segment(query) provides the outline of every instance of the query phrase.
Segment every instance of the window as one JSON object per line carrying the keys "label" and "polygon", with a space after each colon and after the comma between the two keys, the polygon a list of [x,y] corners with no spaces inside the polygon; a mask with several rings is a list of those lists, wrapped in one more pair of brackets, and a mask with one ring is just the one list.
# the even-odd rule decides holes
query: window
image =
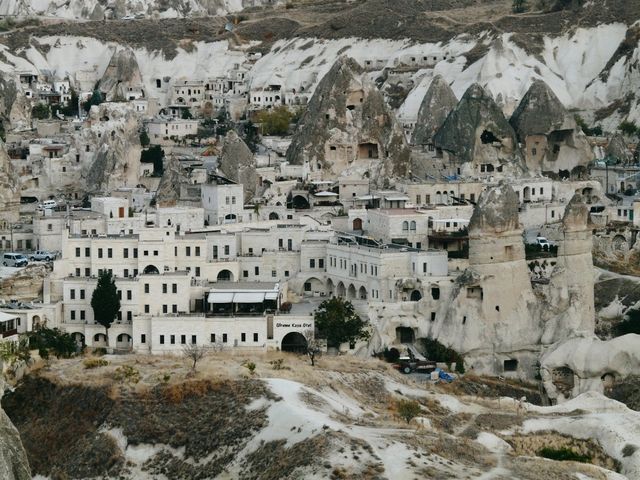
{"label": "window", "polygon": [[175,335],[170,335],[170,344],[175,344]]}
{"label": "window", "polygon": [[100,248],[98,250],[98,258],[103,258],[103,250],[104,249]]}
{"label": "window", "polygon": [[168,307],[166,304],[162,306],[162,309],[163,313],[166,313],[164,314],[168,313]]}
{"label": "window", "polygon": [[196,277],[200,277],[201,273],[200,267],[195,267],[195,275]]}
{"label": "window", "polygon": [[159,343],[162,344],[166,343],[165,342],[165,337],[164,335],[160,335],[159,339]]}
{"label": "window", "polygon": [[76,247],[75,250],[75,255],[76,257],[80,257],[81,255],[81,251],[80,247]]}
{"label": "window", "polygon": [[277,272],[274,268],[271,273],[271,275],[274,279],[277,275]]}
{"label": "window", "polygon": [[229,245],[225,245],[224,248],[224,253],[225,255],[229,255],[230,249]]}
{"label": "window", "polygon": [[70,299],[75,299],[75,289],[70,289]]}
{"label": "window", "polygon": [[162,293],[165,294],[168,292],[168,285],[165,283],[163,283],[162,286]]}
{"label": "window", "polygon": [[402,224],[402,230],[404,231],[408,231],[409,229],[409,223],[406,221],[405,220]]}
{"label": "window", "polygon": [[200,248],[201,247],[197,246],[195,248],[195,256],[200,256]]}
{"label": "window", "polygon": [[85,289],[80,289],[80,299],[85,299]]}
{"label": "window", "polygon": [[249,274],[248,275],[248,270],[243,270],[243,278],[248,278]]}
{"label": "window", "polygon": [[85,250],[85,257],[90,257],[91,255],[91,251],[90,247],[86,247]]}
{"label": "window", "polygon": [[310,268],[315,268],[315,259],[310,259],[309,264],[310,264]]}
{"label": "window", "polygon": [[153,253],[154,256],[158,256],[158,254],[159,254],[157,250],[154,250]]}
{"label": "window", "polygon": [[230,203],[230,198],[228,195],[225,199],[226,206],[227,205],[231,204]]}
{"label": "window", "polygon": [[70,318],[71,320],[75,320],[76,318],[76,312],[75,310],[71,310],[70,313]]}
{"label": "window", "polygon": [[177,284],[173,283],[175,284],[172,284],[172,292],[173,294],[177,294]]}
{"label": "window", "polygon": [[236,203],[236,198],[234,195],[232,198],[232,204],[235,205]]}
{"label": "window", "polygon": [[211,343],[215,343],[216,339],[216,337],[215,333],[212,333],[210,336],[210,341]]}
{"label": "window", "polygon": [[227,343],[228,339],[226,332],[222,335],[222,339],[223,343]]}
{"label": "window", "polygon": [[254,267],[254,272],[256,276],[259,275],[259,267],[257,266]]}
{"label": "window", "polygon": [[191,344],[196,344],[197,342],[197,337],[196,335],[192,335],[191,338]]}
{"label": "window", "polygon": [[241,333],[241,342],[246,342],[246,333]]}
{"label": "window", "polygon": [[421,204],[421,195],[416,195],[416,204],[419,205]]}
{"label": "window", "polygon": [[[90,268],[85,268],[85,276],[89,277],[90,275],[91,277],[90,272]],[[79,273],[80,269],[76,269],[78,273],[78,277],[79,275]]]}
{"label": "window", "polygon": [[133,251],[133,256],[134,258],[138,258],[138,248],[134,248]]}
{"label": "window", "polygon": [[173,304],[172,307],[172,313],[177,313],[178,309],[176,304]]}
{"label": "window", "polygon": [[124,277],[128,277],[129,275],[129,271],[128,269],[124,269]]}
{"label": "window", "polygon": [[148,314],[150,311],[150,306],[147,304],[145,304],[144,307],[144,313]]}
{"label": "window", "polygon": [[140,343],[145,344],[146,342],[146,334],[141,334],[140,341]]}
{"label": "window", "polygon": [[113,252],[112,248],[108,248],[107,250],[107,254],[108,258],[113,258]]}
{"label": "window", "polygon": [[289,277],[289,271],[287,270],[284,271],[284,276],[287,277]]}
{"label": "window", "polygon": [[254,333],[253,336],[253,340],[254,342],[258,342],[259,340],[258,341],[259,336],[258,338],[258,333]]}
{"label": "window", "polygon": [[427,263],[425,262],[423,262],[423,273],[427,273]]}
{"label": "window", "polygon": [[127,311],[126,317],[128,322],[131,322],[132,320],[132,313],[131,311]]}
{"label": "window", "polygon": [[310,292],[312,288],[311,283],[309,282],[305,282],[304,285],[304,291],[306,292]]}
{"label": "window", "polygon": [[186,256],[191,256],[191,248],[190,246],[186,246],[185,248],[185,252]]}
{"label": "window", "polygon": [[123,258],[128,258],[129,256],[129,252],[128,248],[124,248],[123,251]]}
{"label": "window", "polygon": [[85,310],[80,310],[80,320],[84,321],[86,318]]}
{"label": "window", "polygon": [[436,320],[436,312],[431,312],[431,320],[432,322]]}
{"label": "window", "polygon": [[132,292],[131,290],[127,290],[127,300],[131,300],[132,298]]}
{"label": "window", "polygon": [[147,295],[150,291],[150,285],[147,283],[145,283],[144,286],[144,293],[147,293]]}
{"label": "window", "polygon": [[186,335],[181,335],[181,344],[184,344],[182,345],[186,344]]}

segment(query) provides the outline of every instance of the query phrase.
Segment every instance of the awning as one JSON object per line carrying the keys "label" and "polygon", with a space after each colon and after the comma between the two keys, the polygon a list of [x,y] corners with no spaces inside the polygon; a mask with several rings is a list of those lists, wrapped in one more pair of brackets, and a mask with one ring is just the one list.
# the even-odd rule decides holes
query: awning
{"label": "awning", "polygon": [[214,304],[232,303],[234,295],[234,292],[211,292],[208,296],[208,303]]}
{"label": "awning", "polygon": [[265,300],[277,300],[278,298],[278,292],[267,292],[265,295]]}
{"label": "awning", "polygon": [[233,297],[233,303],[263,303],[265,296],[265,292],[242,292],[240,293],[235,293]]}

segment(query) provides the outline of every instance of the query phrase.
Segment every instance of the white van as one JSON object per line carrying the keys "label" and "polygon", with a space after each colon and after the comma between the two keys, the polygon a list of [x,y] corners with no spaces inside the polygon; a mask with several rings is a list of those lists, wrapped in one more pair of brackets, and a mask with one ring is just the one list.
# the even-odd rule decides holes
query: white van
{"label": "white van", "polygon": [[41,210],[49,209],[53,209],[57,207],[57,202],[54,200],[47,200],[40,204],[39,203],[38,209]]}
{"label": "white van", "polygon": [[27,266],[28,262],[27,257],[22,254],[18,253],[4,253],[2,260],[2,265],[10,267],[22,267]]}

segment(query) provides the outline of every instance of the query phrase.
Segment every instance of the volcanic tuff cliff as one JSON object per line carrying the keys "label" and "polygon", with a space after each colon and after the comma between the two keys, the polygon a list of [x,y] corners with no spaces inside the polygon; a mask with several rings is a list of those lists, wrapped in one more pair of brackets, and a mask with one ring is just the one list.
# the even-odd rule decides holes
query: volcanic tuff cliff
{"label": "volcanic tuff cliff", "polygon": [[233,181],[244,185],[244,199],[246,203],[251,200],[255,194],[255,190],[257,182],[256,165],[254,156],[244,141],[233,130],[228,132],[224,140],[218,166],[223,175]]}
{"label": "volcanic tuff cliff", "polygon": [[0,220],[4,220],[10,222],[16,222],[19,216],[20,192],[19,183],[19,179],[11,163],[8,155],[6,151],[5,144],[0,139]]}
{"label": "volcanic tuff cliff", "polygon": [[[0,406],[0,478],[3,480],[29,480],[32,478],[26,453],[21,441],[20,434],[2,408]],[[5,387],[1,372],[3,371],[3,363],[0,359],[0,399],[2,398]]]}
{"label": "volcanic tuff cliff", "polygon": [[450,154],[458,165],[466,164],[476,170],[479,165],[486,163],[493,164],[497,163],[504,168],[506,172],[519,173],[524,172],[524,164],[518,148],[515,132],[490,94],[477,83],[469,87],[456,107],[447,118],[433,138],[435,145]]}
{"label": "volcanic tuff cliff", "polygon": [[410,153],[403,134],[392,112],[385,102],[382,94],[364,73],[362,68],[354,59],[342,56],[338,59],[320,82],[306,110],[302,116],[287,153],[287,161],[293,164],[301,164],[308,160],[312,171],[321,168],[337,176],[352,167],[367,170],[370,161],[372,169],[382,173],[371,177],[377,182],[407,174]]}
{"label": "volcanic tuff cliff", "polygon": [[134,88],[139,89],[143,84],[142,77],[135,55],[131,49],[120,49],[114,53],[99,83],[98,88],[101,92],[105,92],[107,101],[118,99],[124,100],[128,99],[127,93],[129,88]]}
{"label": "volcanic tuff cliff", "polygon": [[429,87],[420,105],[411,143],[417,145],[426,145],[432,143],[435,134],[445,121],[450,112],[456,107],[458,100],[452,90],[447,81],[440,75],[436,75],[431,82]]}

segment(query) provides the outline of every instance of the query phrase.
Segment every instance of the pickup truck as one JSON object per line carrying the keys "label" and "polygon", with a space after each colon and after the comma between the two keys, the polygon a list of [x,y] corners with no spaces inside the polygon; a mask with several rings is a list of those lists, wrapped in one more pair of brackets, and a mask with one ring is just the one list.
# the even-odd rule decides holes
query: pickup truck
{"label": "pickup truck", "polygon": [[54,253],[46,251],[39,250],[29,255],[29,259],[32,261],[44,261],[49,262],[54,260],[56,256]]}
{"label": "pickup truck", "polygon": [[397,362],[394,366],[396,368],[401,372],[407,374],[414,372],[425,373],[429,373],[433,371],[437,368],[436,362],[427,360],[419,360],[415,358],[409,357],[400,357]]}

